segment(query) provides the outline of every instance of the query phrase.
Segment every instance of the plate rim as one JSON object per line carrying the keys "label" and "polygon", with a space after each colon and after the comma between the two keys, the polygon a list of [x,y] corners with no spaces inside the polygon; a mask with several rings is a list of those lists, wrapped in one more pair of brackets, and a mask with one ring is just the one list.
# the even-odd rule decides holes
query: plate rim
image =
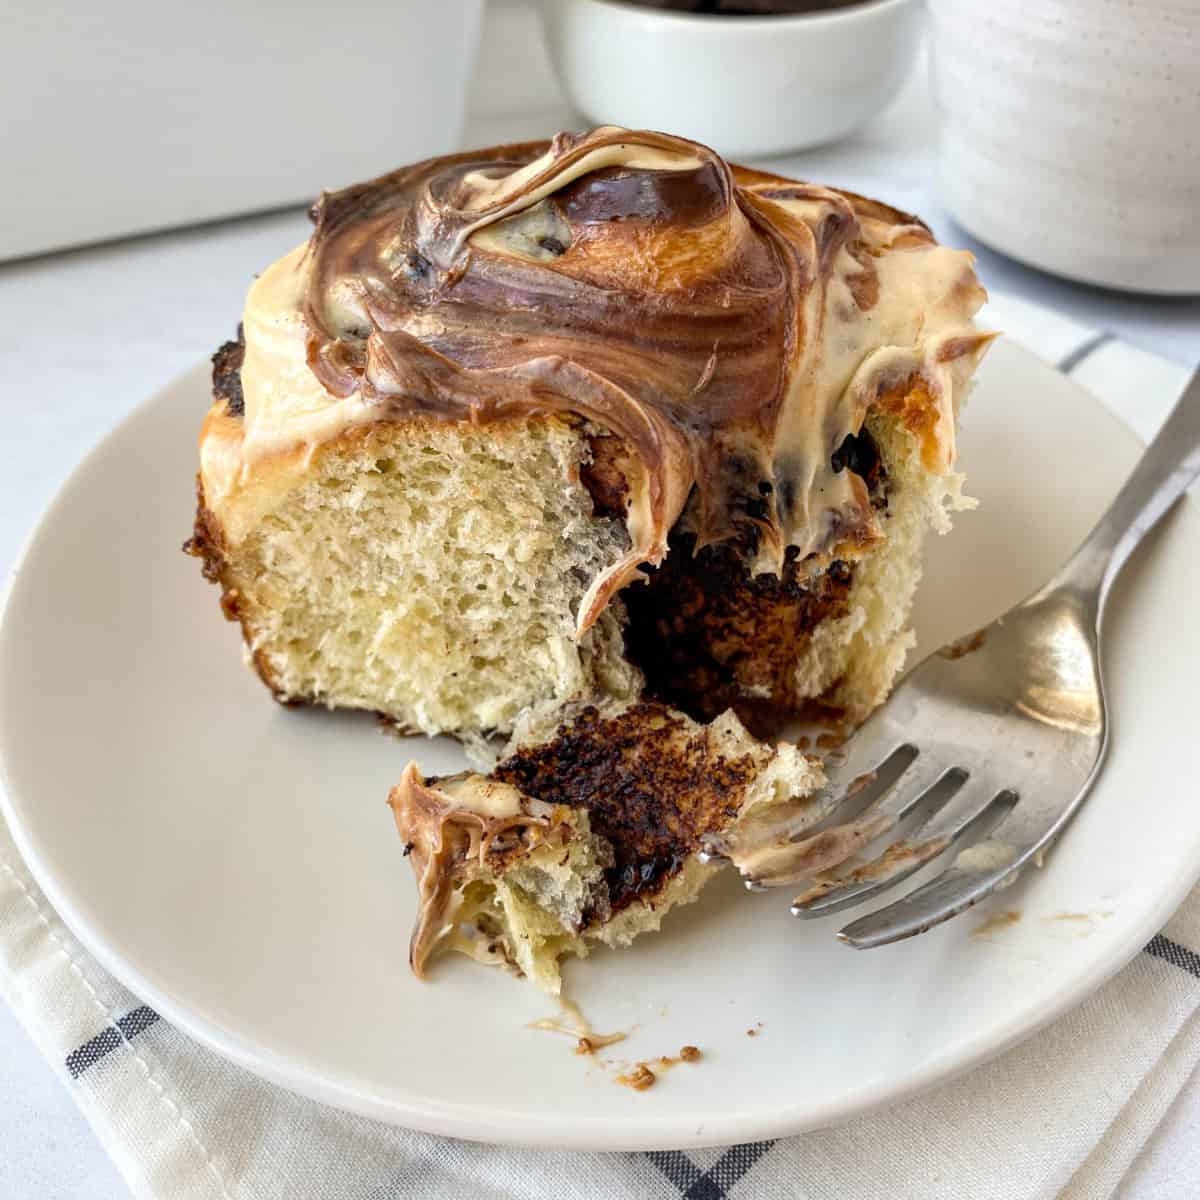
{"label": "plate rim", "polygon": [[[173,1026],[210,1051],[295,1094],[388,1124],[438,1135],[507,1146],[585,1151],[629,1151],[701,1148],[780,1138],[836,1125],[896,1103],[962,1075],[1023,1042],[1076,1007],[1128,964],[1164,925],[1200,878],[1200,842],[1185,871],[1178,872],[1121,936],[1107,943],[1107,953],[1072,978],[1033,1020],[1020,1012],[958,1044],[954,1053],[937,1053],[905,1077],[848,1090],[839,1099],[792,1109],[722,1116],[717,1129],[689,1118],[644,1112],[615,1130],[611,1118],[555,1120],[525,1113],[516,1114],[423,1095],[378,1097],[361,1088],[327,1079],[281,1053],[258,1047],[234,1029],[190,1010],[186,999],[155,983],[143,970],[110,945],[74,901],[21,822],[4,744],[0,741],[0,811],[24,864],[65,926],[103,969]],[[3,666],[11,610],[25,563],[96,458],[190,378],[206,371],[201,362],[172,376],[120,419],[74,465],[27,534],[0,595],[0,670]],[[1135,433],[1098,398],[1067,375],[1060,375],[1125,441],[1143,445]],[[1009,340],[1004,351],[1034,358],[1045,371],[1055,367],[1023,344]],[[1183,504],[1198,508],[1194,497],[1185,496]],[[0,696],[0,730],[6,722]]]}

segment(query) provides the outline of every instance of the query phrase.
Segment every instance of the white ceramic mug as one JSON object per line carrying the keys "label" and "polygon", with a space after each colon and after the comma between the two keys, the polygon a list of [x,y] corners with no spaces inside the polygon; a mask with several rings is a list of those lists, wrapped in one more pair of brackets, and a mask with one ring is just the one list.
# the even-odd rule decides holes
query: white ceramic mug
{"label": "white ceramic mug", "polygon": [[1200,293],[1200,0],[930,0],[935,93],[941,117],[941,171],[944,202],[955,219],[982,241],[1015,258],[1068,278],[1129,290],[1166,294]]}

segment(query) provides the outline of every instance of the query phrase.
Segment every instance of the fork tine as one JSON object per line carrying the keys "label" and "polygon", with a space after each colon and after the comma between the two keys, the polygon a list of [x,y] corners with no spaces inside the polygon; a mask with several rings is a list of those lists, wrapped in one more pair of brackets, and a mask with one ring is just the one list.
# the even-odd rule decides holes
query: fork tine
{"label": "fork tine", "polygon": [[[805,830],[803,836],[787,840],[756,854],[742,873],[747,884],[771,887],[793,885],[812,878],[816,873],[834,868],[856,854],[867,844],[890,830],[923,802],[952,771],[931,754],[917,753],[886,786],[883,792],[852,817],[839,818],[855,793],[847,790],[834,808],[828,822],[813,830]],[[868,788],[875,778],[873,772],[870,779],[860,790]],[[885,774],[882,765],[878,774]]]}
{"label": "fork tine", "polygon": [[866,949],[899,941],[922,933],[948,920],[983,900],[1000,886],[1009,882],[1053,839],[1051,833],[1016,848],[1011,860],[993,865],[964,866],[958,861],[934,878],[901,899],[853,922],[837,933],[839,939],[858,949]]}
{"label": "fork tine", "polygon": [[815,884],[795,899],[791,909],[794,916],[809,918],[825,916],[873,899],[907,879],[932,859],[969,834],[974,838],[986,837],[1011,811],[1017,800],[1016,794],[984,779],[969,779],[962,773],[965,786],[951,794],[932,797],[938,804],[926,821],[908,837],[893,843],[872,861]]}
{"label": "fork tine", "polygon": [[1019,865],[1015,865],[987,874],[952,867],[902,899],[855,921],[838,932],[838,939],[858,949],[868,949],[902,940],[920,934],[953,917],[987,897],[998,885],[1019,870]]}

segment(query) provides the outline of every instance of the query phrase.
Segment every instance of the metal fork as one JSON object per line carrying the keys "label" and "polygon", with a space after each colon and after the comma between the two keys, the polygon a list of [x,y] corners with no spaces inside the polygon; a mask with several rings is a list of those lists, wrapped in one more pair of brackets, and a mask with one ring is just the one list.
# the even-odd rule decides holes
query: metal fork
{"label": "metal fork", "polygon": [[742,871],[749,887],[793,885],[807,877],[811,884],[791,905],[797,917],[822,917],[875,899],[942,854],[964,845],[941,873],[903,898],[851,923],[836,936],[856,948],[871,948],[920,934],[979,902],[1044,852],[1086,798],[1104,762],[1109,730],[1099,646],[1104,608],[1113,582],[1136,546],[1200,473],[1200,370],[1122,489],[1086,540],[1052,579],[1017,606],[971,636],[940,649],[919,664],[881,707],[850,737],[841,760],[827,766],[828,799],[843,844],[857,846],[906,822],[916,827],[866,864],[812,874],[828,832],[803,832],[747,862]]}

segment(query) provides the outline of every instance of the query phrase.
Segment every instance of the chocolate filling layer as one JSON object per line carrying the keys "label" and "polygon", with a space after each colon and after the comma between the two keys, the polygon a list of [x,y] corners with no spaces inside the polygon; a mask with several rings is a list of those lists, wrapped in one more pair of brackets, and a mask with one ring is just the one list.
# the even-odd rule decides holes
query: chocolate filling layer
{"label": "chocolate filling layer", "polygon": [[[813,630],[822,622],[846,615],[854,565],[838,558],[821,572],[789,550],[781,574],[752,574],[747,564],[753,555],[728,542],[696,548],[696,535],[678,527],[670,533],[668,555],[660,567],[646,567],[646,582],[632,584],[622,593],[628,615],[625,631],[626,654],[646,675],[648,696],[679,708],[698,721],[708,721],[731,706],[751,731],[766,737],[801,709],[804,701],[796,692],[795,667]],[[581,474],[599,514],[617,516],[623,511],[622,443],[613,437],[592,439],[592,462]],[[850,470],[862,479],[877,513],[886,510],[886,472],[871,433],[865,427],[856,435],[849,435],[832,455],[833,471]],[[766,496],[772,485],[764,482],[759,488]]]}
{"label": "chocolate filling layer", "polygon": [[795,557],[788,558],[781,576],[767,574],[751,575],[742,559],[725,543],[696,551],[694,534],[672,535],[668,558],[642,585],[632,585],[622,594],[630,618],[625,632],[627,655],[646,675],[648,694],[706,722],[731,706],[753,732],[766,732],[796,711],[801,703],[794,686],[795,668],[807,638],[821,622],[844,616],[854,568],[840,559],[811,579]]}
{"label": "chocolate filling layer", "polygon": [[613,718],[603,718],[595,707],[585,708],[574,720],[563,725],[550,743],[518,752],[498,765],[492,776],[539,801],[588,809],[592,831],[611,842],[615,863],[605,871],[609,904],[597,906],[614,914],[638,898],[649,901],[699,847],[703,834],[724,829],[737,813],[756,768],[750,757],[730,758],[715,753],[705,739],[671,736],[682,732],[683,722],[656,704],[642,703]]}

